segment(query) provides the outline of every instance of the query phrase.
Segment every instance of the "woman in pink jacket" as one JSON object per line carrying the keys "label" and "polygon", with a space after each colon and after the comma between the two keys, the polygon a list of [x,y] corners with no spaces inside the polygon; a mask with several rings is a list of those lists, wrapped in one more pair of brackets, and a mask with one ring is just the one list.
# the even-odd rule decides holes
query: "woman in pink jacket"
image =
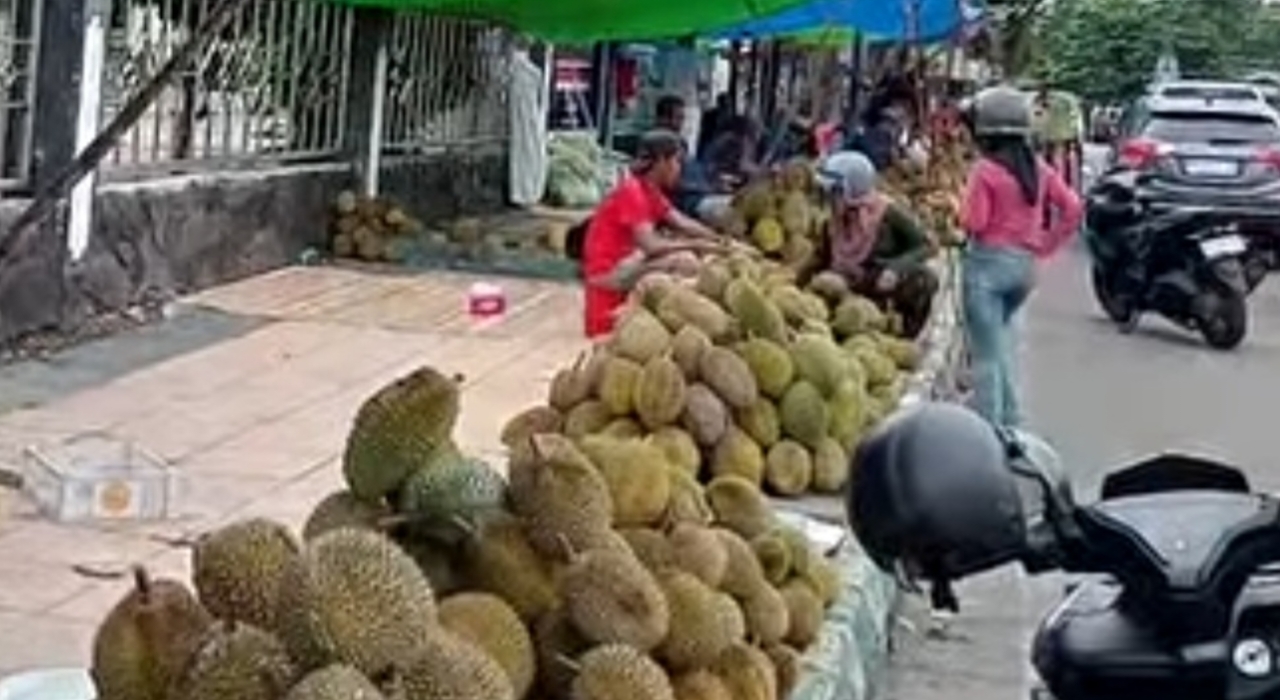
{"label": "woman in pink jacket", "polygon": [[1080,226],[1083,213],[1081,201],[1054,169],[1036,156],[1030,144],[1033,109],[1027,94],[1004,86],[984,90],[974,100],[971,124],[981,155],[970,171],[963,204],[962,224],[969,237],[962,264],[963,311],[974,373],[974,408],[996,426],[1017,427],[1021,421],[1015,364],[1016,348],[1012,320],[1033,290],[1036,262],[1056,254]]}

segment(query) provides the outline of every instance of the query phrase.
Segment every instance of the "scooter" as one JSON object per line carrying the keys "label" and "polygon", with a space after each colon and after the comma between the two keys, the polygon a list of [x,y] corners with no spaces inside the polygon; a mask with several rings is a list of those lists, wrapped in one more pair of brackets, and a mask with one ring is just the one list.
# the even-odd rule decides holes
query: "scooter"
{"label": "scooter", "polygon": [[1269,213],[1187,206],[1158,206],[1144,198],[1142,175],[1118,170],[1102,176],[1089,193],[1086,212],[1087,242],[1092,259],[1091,281],[1095,297],[1106,314],[1126,333],[1136,328],[1143,313],[1152,310],[1188,329],[1198,331],[1212,348],[1231,349],[1239,345],[1246,336],[1248,323],[1247,298],[1266,276],[1269,266],[1266,254],[1255,247],[1239,228],[1239,222],[1264,217]]}
{"label": "scooter", "polygon": [[1012,432],[1006,434],[1010,468],[1020,481],[1025,502],[1025,546],[1010,559],[988,562],[984,570],[1018,560],[1029,573],[1057,570],[1083,575],[1043,621],[1033,641],[1032,662],[1043,683],[1032,692],[1032,700],[1250,700],[1280,697],[1280,498],[1252,492],[1245,474],[1229,466],[1189,455],[1163,454],[1128,466],[1106,477],[1099,502],[1076,505],[1063,470]]}

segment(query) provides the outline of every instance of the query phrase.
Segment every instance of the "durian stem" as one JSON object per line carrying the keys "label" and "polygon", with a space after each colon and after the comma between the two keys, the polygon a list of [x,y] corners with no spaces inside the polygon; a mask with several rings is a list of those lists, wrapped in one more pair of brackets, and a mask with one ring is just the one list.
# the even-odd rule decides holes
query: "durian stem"
{"label": "durian stem", "polygon": [[153,590],[152,581],[147,569],[141,565],[135,565],[132,570],[135,589],[144,603],[149,601]]}
{"label": "durian stem", "polygon": [[575,673],[579,673],[581,670],[580,664],[571,658],[563,654],[557,654],[555,658],[557,662],[563,665]]}

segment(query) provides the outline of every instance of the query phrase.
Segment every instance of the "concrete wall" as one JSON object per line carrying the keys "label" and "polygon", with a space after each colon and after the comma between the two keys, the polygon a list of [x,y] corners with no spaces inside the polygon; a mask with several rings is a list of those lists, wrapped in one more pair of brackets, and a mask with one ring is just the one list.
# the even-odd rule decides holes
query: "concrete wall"
{"label": "concrete wall", "polygon": [[[338,192],[354,185],[349,166],[332,164],[261,171],[192,175],[135,183],[105,184],[99,188],[94,232],[87,252],[80,261],[69,261],[63,237],[53,226],[33,238],[31,245],[15,253],[12,265],[0,273],[0,343],[33,331],[55,328],[72,330],[88,316],[116,311],[150,300],[179,295],[264,272],[296,261],[304,249],[325,243],[330,204]],[[381,177],[382,192],[403,201],[410,212],[427,222],[497,208],[505,201],[506,163],[503,150],[474,150],[464,156],[415,156],[384,160]],[[0,206],[0,227],[9,223],[26,202],[7,202]]]}

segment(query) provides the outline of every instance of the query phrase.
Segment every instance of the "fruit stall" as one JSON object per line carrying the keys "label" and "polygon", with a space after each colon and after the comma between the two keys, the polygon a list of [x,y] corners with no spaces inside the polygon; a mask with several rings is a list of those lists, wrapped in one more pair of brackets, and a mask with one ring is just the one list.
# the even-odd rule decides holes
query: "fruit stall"
{"label": "fruit stall", "polygon": [[[101,700],[313,699],[642,700],[819,700],[867,697],[884,650],[896,586],[846,537],[839,497],[851,478],[849,456],[863,435],[903,402],[927,399],[939,353],[948,350],[950,301],[940,298],[933,323],[918,340],[898,336],[896,319],[827,275],[796,285],[797,241],[813,232],[810,171],[796,166],[770,188],[743,196],[756,230],[776,216],[765,249],[710,258],[693,279],[650,275],[634,293],[614,334],[556,372],[543,401],[514,411],[500,434],[509,459],[497,465],[461,451],[453,436],[466,399],[449,367],[422,367],[368,396],[352,422],[341,467],[345,488],[319,501],[300,531],[263,517],[230,522],[193,543],[191,581],[156,578],[138,567],[132,589],[105,615],[96,634],[90,673]],[[943,265],[943,298],[953,289]]]}

